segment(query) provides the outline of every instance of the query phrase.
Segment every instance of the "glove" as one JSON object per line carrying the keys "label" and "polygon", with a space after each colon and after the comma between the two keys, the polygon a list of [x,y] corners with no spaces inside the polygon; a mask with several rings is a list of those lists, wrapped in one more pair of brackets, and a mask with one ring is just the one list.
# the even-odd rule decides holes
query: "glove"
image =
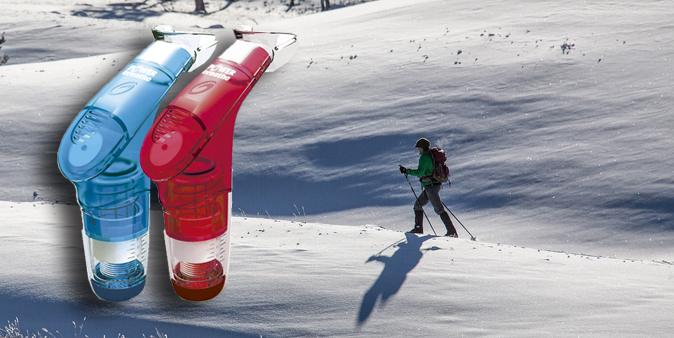
{"label": "glove", "polygon": [[402,174],[407,174],[407,169],[401,165],[399,165],[399,169]]}

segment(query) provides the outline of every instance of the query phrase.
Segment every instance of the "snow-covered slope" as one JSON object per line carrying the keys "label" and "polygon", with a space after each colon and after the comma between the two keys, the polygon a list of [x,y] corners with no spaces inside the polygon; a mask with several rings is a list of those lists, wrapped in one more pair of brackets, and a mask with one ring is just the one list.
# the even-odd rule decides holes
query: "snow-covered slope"
{"label": "snow-covered slope", "polygon": [[[322,336],[629,337],[666,337],[672,328],[668,300],[672,295],[671,249],[674,244],[672,124],[672,3],[663,2],[587,2],[380,0],[361,5],[273,22],[266,17],[257,28],[298,33],[301,46],[293,60],[275,73],[265,74],[241,109],[237,122],[234,152],[234,213],[249,218],[235,218],[231,278],[227,291],[211,302],[196,305],[179,300],[168,283],[160,213],[153,213],[149,284],[138,298],[122,304],[100,303],[87,287],[80,233],[81,223],[73,186],[58,171],[55,154],[64,131],[82,106],[151,40],[150,25],[163,21],[182,29],[216,28],[222,51],[233,38],[230,29],[246,20],[157,13],[132,21],[77,16],[78,5],[61,1],[42,1],[33,6],[10,0],[0,15],[0,31],[7,31],[2,52],[17,56],[0,70],[0,200],[18,202],[2,204],[0,259],[0,321],[19,317],[21,326],[34,332],[44,327],[68,335],[71,321],[84,322],[90,336],[151,334],[156,326],[170,337],[199,336]],[[457,223],[461,238],[407,237],[399,231],[411,228],[413,195],[396,165],[416,166],[415,140],[424,136],[449,152],[453,186],[441,193],[450,208],[480,241],[472,243]],[[174,86],[173,96],[196,75],[188,73]],[[439,233],[442,227],[437,216],[429,215]],[[108,8],[107,2],[96,0],[92,7]],[[377,295],[391,295],[386,303]]]}
{"label": "snow-covered slope", "polygon": [[[319,222],[342,224],[376,224],[399,231],[410,227],[413,196],[396,165],[415,166],[414,140],[423,136],[448,150],[454,185],[442,193],[450,207],[478,236],[491,241],[589,253],[647,258],[668,258],[672,238],[672,140],[669,135],[671,96],[672,38],[669,20],[670,3],[608,3],[526,2],[414,1],[386,0],[262,25],[258,28],[294,32],[300,35],[301,48],[291,63],[263,78],[242,108],[237,123],[234,154],[234,209],[242,214],[290,217],[299,213]],[[73,189],[54,166],[58,141],[75,112],[134,55],[132,51],[123,58],[101,56],[64,65],[56,63],[3,66],[0,79],[6,99],[3,108],[3,155],[12,159],[1,171],[9,176],[16,165],[32,172],[2,184],[8,200],[30,200],[35,190],[45,199],[74,202]],[[97,40],[128,40],[135,49],[142,45],[137,39],[143,31],[133,23],[125,34],[113,29],[111,36]],[[106,26],[113,26],[114,20],[68,18],[69,25]],[[30,142],[20,149],[10,146],[17,135],[30,135]],[[228,29],[213,31],[231,40]],[[176,26],[189,27],[187,18],[179,19]],[[191,25],[206,27],[197,16]],[[93,34],[82,34],[83,40],[91,39]],[[17,113],[32,119],[16,119]]]}
{"label": "snow-covered slope", "polygon": [[119,332],[130,338],[155,333],[155,328],[171,337],[557,337],[667,337],[674,327],[670,317],[674,307],[669,299],[674,296],[673,271],[669,263],[571,254],[442,237],[406,235],[376,226],[343,226],[253,218],[234,218],[232,226],[232,262],[227,289],[215,299],[205,303],[192,303],[180,300],[172,291],[166,270],[160,213],[152,213],[150,264],[147,286],[141,295],[127,302],[113,304],[96,299],[87,284],[80,237],[79,212],[77,207],[25,202],[20,204],[3,202],[0,206],[3,215],[0,254],[3,260],[3,274],[0,280],[0,318],[19,318],[23,329],[35,332],[44,327],[53,333],[57,330],[65,337],[73,335],[72,321],[84,325],[83,335],[115,337]]}
{"label": "snow-covered slope", "polygon": [[305,207],[307,214],[326,213],[325,222],[339,221],[343,216],[351,224],[373,223],[399,230],[410,228],[413,197],[396,164],[416,165],[415,139],[425,136],[448,151],[454,185],[442,194],[460,218],[488,240],[607,254],[629,253],[644,256],[671,253],[674,196],[671,191],[674,160],[671,133],[671,77],[674,43],[669,18],[671,3],[576,4],[571,2],[529,2],[493,1],[489,3],[391,0],[362,5],[333,13],[319,14],[274,24],[275,29],[301,32],[303,44],[294,62],[259,86],[243,108],[237,125],[235,174],[236,205],[250,214],[265,209],[276,214],[295,212],[291,203]]}

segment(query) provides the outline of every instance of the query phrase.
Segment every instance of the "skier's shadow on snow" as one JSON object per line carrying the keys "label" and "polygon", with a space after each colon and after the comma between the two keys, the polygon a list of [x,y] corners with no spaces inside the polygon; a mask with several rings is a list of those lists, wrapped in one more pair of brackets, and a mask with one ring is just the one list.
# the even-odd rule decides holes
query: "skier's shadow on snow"
{"label": "skier's shadow on snow", "polygon": [[406,279],[408,273],[412,271],[419,263],[424,253],[421,251],[421,247],[424,242],[434,237],[430,235],[419,237],[414,234],[406,233],[406,241],[398,244],[398,250],[390,256],[382,256],[378,254],[371,256],[366,262],[378,261],[385,264],[384,268],[379,277],[371,287],[364,295],[358,315],[358,325],[361,326],[368,320],[378,300],[380,299],[380,306],[384,306],[390,297],[398,293]]}

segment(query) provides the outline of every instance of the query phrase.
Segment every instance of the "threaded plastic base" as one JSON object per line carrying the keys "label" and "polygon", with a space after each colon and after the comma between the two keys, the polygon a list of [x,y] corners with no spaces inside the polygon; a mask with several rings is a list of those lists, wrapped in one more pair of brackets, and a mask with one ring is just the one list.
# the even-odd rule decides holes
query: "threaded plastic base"
{"label": "threaded plastic base", "polygon": [[128,300],[136,296],[141,293],[144,287],[145,283],[145,278],[143,275],[142,281],[134,286],[128,288],[122,289],[113,289],[102,287],[96,284],[93,279],[89,281],[91,285],[94,293],[101,299],[108,301],[113,301],[115,302]]}
{"label": "threaded plastic base", "polygon": [[139,294],[144,288],[146,278],[144,269],[141,263],[137,259],[126,263],[117,264],[101,262],[97,265],[90,283],[95,294],[101,299],[111,301],[124,301],[132,298]]}
{"label": "threaded plastic base", "polygon": [[211,299],[217,296],[224,288],[226,277],[221,263],[214,259],[210,261],[202,263],[195,263],[179,262],[175,268],[173,278],[171,279],[174,289],[179,296],[184,299],[194,301],[203,301]]}
{"label": "threaded plastic base", "polygon": [[225,285],[226,277],[224,275],[222,281],[218,284],[211,287],[200,289],[194,289],[186,288],[180,285],[175,279],[171,279],[172,284],[175,291],[177,295],[183,299],[191,301],[206,301],[215,298],[223,289]]}

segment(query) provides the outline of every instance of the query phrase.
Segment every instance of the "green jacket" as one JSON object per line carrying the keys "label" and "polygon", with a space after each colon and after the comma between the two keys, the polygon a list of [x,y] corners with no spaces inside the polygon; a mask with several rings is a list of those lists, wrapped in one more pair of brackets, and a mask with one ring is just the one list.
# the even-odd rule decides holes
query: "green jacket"
{"label": "green jacket", "polygon": [[423,177],[431,177],[434,169],[433,161],[431,155],[429,151],[425,151],[420,154],[419,160],[418,169],[407,169],[407,174],[410,175],[420,177],[421,187],[430,185],[434,183],[441,183],[437,180],[425,179],[424,181]]}

